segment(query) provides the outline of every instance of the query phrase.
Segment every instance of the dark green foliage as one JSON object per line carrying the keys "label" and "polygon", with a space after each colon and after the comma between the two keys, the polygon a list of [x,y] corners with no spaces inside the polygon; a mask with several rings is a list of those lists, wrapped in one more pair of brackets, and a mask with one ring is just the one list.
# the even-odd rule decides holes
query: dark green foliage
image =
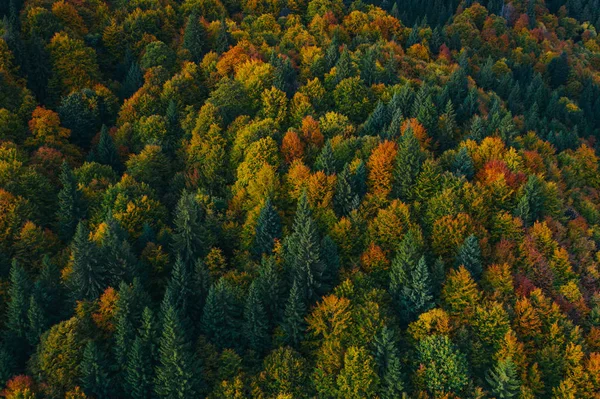
{"label": "dark green foliage", "polygon": [[79,223],[71,245],[72,257],[72,270],[69,279],[69,286],[72,298],[75,300],[94,300],[103,292],[107,282],[106,267],[100,260],[100,251],[94,242],[90,241],[89,236],[90,232],[83,223]]}
{"label": "dark green foliage", "polygon": [[486,380],[496,398],[501,399],[509,399],[515,397],[519,394],[521,384],[518,376],[518,372],[516,366],[512,360],[509,358],[504,360],[499,360],[496,364],[493,369],[488,370],[486,374]]}
{"label": "dark green foliage", "polygon": [[101,131],[98,143],[92,153],[92,159],[96,162],[102,164],[111,166],[116,171],[120,171],[122,167],[118,152],[113,140],[108,131],[107,125],[103,125]]}
{"label": "dark green foliage", "polygon": [[142,324],[137,335],[134,340],[128,353],[127,363],[124,377],[126,389],[134,399],[150,398],[154,397],[154,360],[157,354],[156,341],[156,335],[153,316],[149,308],[145,308],[142,315]]}
{"label": "dark green foliage", "polygon": [[337,285],[340,266],[340,260],[337,245],[330,236],[325,236],[321,242],[321,258],[323,259],[324,267],[322,283],[323,281],[323,291],[328,291],[332,288]]}
{"label": "dark green foliage", "polygon": [[352,182],[352,177],[349,166],[347,163],[341,172],[337,177],[334,199],[334,207],[338,216],[346,216],[353,210],[358,208],[360,201],[358,194],[353,191]]}
{"label": "dark green foliage", "polygon": [[63,98],[59,107],[58,111],[62,125],[71,130],[71,140],[76,144],[84,148],[89,148],[92,138],[97,132],[100,127],[100,116],[97,102],[99,101],[94,92],[88,89],[73,93]]}
{"label": "dark green foliage", "polygon": [[455,267],[464,266],[469,271],[475,280],[479,280],[483,272],[483,268],[481,250],[477,237],[473,235],[470,235],[459,249],[455,262]]}
{"label": "dark green foliage", "polygon": [[24,268],[14,260],[10,272],[10,286],[8,291],[9,301],[6,316],[6,331],[4,339],[7,344],[17,370],[20,370],[23,366],[29,351],[27,339],[30,331],[28,313],[30,302],[28,293],[30,289],[31,283]]}
{"label": "dark green foliage", "polygon": [[336,170],[335,160],[332,147],[330,141],[328,141],[323,148],[315,161],[315,166],[317,170],[320,170],[329,175],[335,174]]}
{"label": "dark green foliage", "polygon": [[412,128],[408,128],[400,139],[396,159],[396,165],[394,171],[394,191],[399,198],[404,199],[411,198],[413,185],[420,170],[425,157],[421,150],[419,142],[414,135]]}
{"label": "dark green foliage", "polygon": [[247,343],[248,348],[253,350],[258,353],[262,353],[268,348],[269,342],[268,319],[260,297],[261,292],[258,282],[251,283],[249,292],[247,296],[244,311],[243,335]]}
{"label": "dark green foliage", "polygon": [[287,57],[280,57],[274,52],[271,58],[271,63],[275,68],[273,86],[284,92],[288,97],[292,98],[297,86],[297,74],[291,63],[290,59]]}
{"label": "dark green foliage", "polygon": [[404,390],[404,385],[401,359],[394,338],[392,331],[388,327],[384,327],[379,335],[375,338],[375,346],[374,355],[377,365],[378,373],[380,377],[381,381],[380,395],[382,399],[389,399],[401,397]]}
{"label": "dark green foliage", "polygon": [[463,176],[468,179],[472,179],[475,172],[473,163],[471,158],[468,153],[467,149],[465,147],[461,147],[454,157],[452,164],[452,171],[458,176]]}
{"label": "dark green foliage", "polygon": [[452,393],[460,395],[467,385],[468,379],[468,373],[466,360],[463,354],[458,351],[447,336],[433,335],[422,339],[417,346],[417,362],[423,364],[426,368],[424,372],[424,381],[429,392],[436,395],[441,395],[444,393]]}
{"label": "dark green foliage", "polygon": [[259,296],[261,300],[269,320],[270,326],[274,327],[280,319],[283,309],[285,295],[284,294],[284,285],[281,277],[277,272],[275,263],[273,257],[264,257],[259,268],[259,274],[256,280],[260,294]]}
{"label": "dark green foliage", "polygon": [[272,251],[274,247],[276,239],[280,239],[282,235],[280,218],[278,213],[274,207],[270,198],[267,198],[261,210],[256,223],[253,251],[256,257],[260,257],[264,254],[269,255]]}
{"label": "dark green foliage", "polygon": [[207,297],[202,318],[202,330],[209,340],[219,348],[238,348],[241,344],[239,341],[242,318],[242,310],[233,287],[226,280],[222,279],[211,287]]}
{"label": "dark green foliage", "polygon": [[84,216],[84,206],[82,197],[77,187],[77,183],[71,169],[68,164],[64,162],[61,169],[60,180],[62,187],[58,195],[58,201],[57,220],[58,224],[57,229],[61,238],[65,241],[69,241],[75,232],[79,220]]}
{"label": "dark green foliage", "polygon": [[197,202],[193,193],[184,191],[181,196],[177,204],[174,217],[174,223],[175,227],[173,237],[173,247],[175,252],[186,266],[191,267],[199,257],[204,255],[206,243],[206,232],[202,223],[203,215],[203,210]]}
{"label": "dark green foliage", "polygon": [[570,70],[567,53],[563,52],[560,56],[555,58],[549,63],[548,68],[548,72],[550,79],[550,83],[552,87],[556,88],[566,83],[568,79]]}
{"label": "dark green foliage", "polygon": [[291,289],[285,308],[283,321],[281,326],[284,334],[284,339],[285,343],[293,347],[298,347],[303,338],[305,327],[305,323],[304,319],[306,310],[299,286],[296,282],[294,282]]}
{"label": "dark green foliage", "polygon": [[228,28],[224,19],[222,19],[220,24],[218,33],[216,38],[215,47],[216,52],[220,54],[228,50],[231,44],[231,38],[229,33]]}
{"label": "dark green foliage", "polygon": [[201,23],[198,14],[193,13],[188,17],[183,37],[183,48],[190,52],[191,60],[197,63],[201,61],[207,47],[207,36],[203,24]]}
{"label": "dark green foliage", "polygon": [[130,66],[122,86],[121,89],[121,97],[126,99],[130,97],[137,92],[139,88],[143,85],[144,81],[143,76],[143,72],[138,63],[134,61]]}
{"label": "dark green foliage", "polygon": [[112,397],[112,383],[107,369],[108,365],[103,353],[104,351],[93,341],[89,341],[85,347],[83,354],[83,359],[80,366],[81,372],[81,386],[86,395],[100,399]]}

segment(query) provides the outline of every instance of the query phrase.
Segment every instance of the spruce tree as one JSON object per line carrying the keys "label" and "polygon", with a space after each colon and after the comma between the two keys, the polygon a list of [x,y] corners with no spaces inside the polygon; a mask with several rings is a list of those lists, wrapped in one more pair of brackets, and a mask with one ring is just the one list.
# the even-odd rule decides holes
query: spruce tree
{"label": "spruce tree", "polygon": [[195,198],[194,194],[184,190],[177,204],[174,219],[174,223],[173,246],[175,253],[187,267],[192,268],[198,258],[203,256],[206,248],[206,244],[205,240],[206,232],[202,223],[203,215],[203,211]]}
{"label": "spruce tree", "polygon": [[261,210],[256,223],[253,250],[254,255],[258,258],[265,254],[270,254],[273,250],[276,239],[280,239],[282,235],[280,218],[278,213],[274,207],[270,198],[267,198]]}
{"label": "spruce tree", "polygon": [[421,169],[425,157],[421,150],[419,141],[414,135],[412,128],[409,127],[400,139],[396,159],[396,164],[394,170],[394,189],[397,196],[403,200],[407,200],[411,198],[413,185]]}
{"label": "spruce tree", "polygon": [[305,323],[304,319],[306,310],[299,286],[296,282],[294,282],[290,291],[289,297],[286,304],[282,326],[284,336],[284,340],[286,344],[296,348],[298,347],[303,338],[305,327]]}
{"label": "spruce tree", "polygon": [[159,398],[180,399],[196,399],[199,395],[200,375],[192,346],[188,340],[178,312],[172,304],[163,302],[162,313],[162,333],[159,341],[158,360],[158,365],[156,369],[155,386],[155,392]]}
{"label": "spruce tree", "polygon": [[168,282],[165,295],[169,295],[170,297],[171,303],[179,314],[179,322],[189,331],[192,326],[192,314],[191,310],[194,292],[194,283],[192,273],[179,257],[178,257],[173,267],[170,280]]}
{"label": "spruce tree", "polygon": [[219,30],[216,39],[216,45],[215,49],[218,54],[221,54],[229,50],[231,40],[227,25],[223,18],[220,23]]}
{"label": "spruce tree", "polygon": [[475,235],[471,235],[466,238],[463,244],[459,249],[455,262],[455,266],[458,267],[462,265],[469,271],[475,280],[479,280],[483,272],[481,249],[477,238]]}
{"label": "spruce tree", "polygon": [[363,125],[362,130],[363,135],[383,135],[385,126],[387,126],[390,122],[390,116],[387,108],[385,104],[381,101],[379,101],[372,113],[369,116]]}
{"label": "spruce tree", "polygon": [[259,274],[257,278],[257,282],[261,300],[268,317],[270,325],[270,327],[274,327],[280,320],[283,308],[284,290],[284,285],[281,277],[277,271],[273,257],[263,257],[259,270]]}
{"label": "spruce tree", "polygon": [[111,166],[115,171],[119,172],[122,168],[119,156],[115,145],[113,140],[108,131],[107,125],[103,125],[101,131],[99,140],[97,145],[93,151],[93,160],[98,163]]}
{"label": "spruce tree", "polygon": [[338,84],[341,80],[352,77],[356,74],[355,73],[350,54],[346,46],[344,46],[340,56],[335,65],[336,69],[336,81]]}
{"label": "spruce tree", "polygon": [[65,241],[69,241],[75,232],[79,220],[84,217],[83,200],[81,194],[78,189],[75,177],[69,165],[64,161],[61,168],[60,180],[62,187],[58,195],[57,228],[60,237]]}
{"label": "spruce tree", "polygon": [[191,56],[191,60],[197,63],[201,62],[206,49],[207,35],[197,13],[193,13],[188,17],[183,36],[183,48],[189,51]]}
{"label": "spruce tree", "polygon": [[202,329],[207,338],[220,349],[229,348],[238,348],[240,344],[239,340],[242,317],[242,310],[233,289],[227,281],[222,278],[215,284],[211,288],[207,297],[202,318]]}
{"label": "spruce tree", "polygon": [[247,344],[248,348],[259,354],[265,353],[269,345],[268,319],[264,308],[261,302],[259,285],[258,281],[254,281],[251,285],[246,301],[244,312],[243,335],[244,339]]}
{"label": "spruce tree", "polygon": [[323,287],[322,291],[326,292],[337,285],[340,265],[340,260],[337,246],[333,240],[329,235],[326,235],[321,242],[321,257],[323,260],[325,268],[324,268],[322,280]]}
{"label": "spruce tree", "polygon": [[133,61],[130,65],[126,76],[121,89],[121,96],[123,99],[127,99],[137,92],[139,88],[141,88],[144,83],[144,76],[142,70],[137,62]]}
{"label": "spruce tree", "polygon": [[33,348],[39,343],[40,338],[45,331],[49,328],[50,324],[49,319],[44,309],[36,295],[31,295],[30,298],[28,311],[27,312],[28,324],[27,338],[30,346]]}
{"label": "spruce tree", "polygon": [[330,141],[327,142],[321,151],[319,155],[315,161],[315,168],[323,172],[328,175],[332,175],[336,173],[336,163],[332,147]]}
{"label": "spruce tree", "polygon": [[494,396],[499,399],[509,399],[518,396],[521,384],[518,375],[517,367],[510,357],[506,359],[502,359],[497,362],[493,369],[488,370],[486,374],[486,380],[489,385]]}
{"label": "spruce tree", "polygon": [[402,368],[400,355],[397,349],[392,330],[385,326],[375,338],[375,348],[374,355],[378,370],[381,382],[379,395],[383,399],[392,399],[401,397],[404,390],[404,385]]}
{"label": "spruce tree", "polygon": [[29,298],[29,292],[31,285],[27,274],[23,267],[13,260],[9,278],[10,284],[8,291],[8,296],[11,300],[8,303],[6,317],[6,331],[4,341],[8,344],[7,348],[10,352],[14,359],[14,363],[17,371],[22,369],[27,358],[29,350],[27,338],[29,330],[29,325],[28,312],[30,303]]}
{"label": "spruce tree", "polygon": [[452,162],[451,168],[453,173],[458,176],[463,176],[469,180],[473,178],[475,171],[472,159],[468,153],[466,147],[461,147],[456,154]]}
{"label": "spruce tree", "polygon": [[270,62],[275,68],[273,85],[278,89],[284,92],[289,98],[293,97],[297,84],[296,70],[294,69],[290,60],[288,57],[281,57],[274,51]]}
{"label": "spruce tree", "polygon": [[104,265],[100,260],[99,249],[94,242],[90,241],[89,237],[90,233],[86,226],[81,221],[77,227],[71,246],[72,258],[72,270],[69,279],[69,284],[71,295],[74,300],[93,300],[97,298],[106,286],[107,277]]}
{"label": "spruce tree", "polygon": [[112,390],[113,386],[111,382],[111,377],[108,371],[107,362],[103,355],[103,351],[99,349],[95,341],[90,340],[85,347],[83,354],[83,359],[80,366],[81,374],[81,386],[86,395],[99,399],[109,398],[112,397]]}
{"label": "spruce tree", "polygon": [[354,192],[352,186],[352,177],[349,165],[346,163],[341,173],[337,176],[336,185],[333,201],[335,211],[339,217],[347,216],[352,210],[357,209],[360,204],[360,200],[357,193]]}
{"label": "spruce tree", "polygon": [[153,316],[151,310],[146,307],[142,314],[142,324],[137,335],[134,340],[128,353],[124,379],[127,390],[133,399],[141,399],[154,397],[153,393],[154,387],[154,361],[157,351],[155,339],[156,335]]}
{"label": "spruce tree", "polygon": [[100,251],[101,261],[107,271],[109,278],[108,284],[116,286],[122,279],[127,282],[132,282],[135,277],[140,277],[140,270],[139,263],[127,239],[127,232],[122,228],[117,220],[113,217],[110,211],[104,222],[106,227],[104,236],[101,243]]}

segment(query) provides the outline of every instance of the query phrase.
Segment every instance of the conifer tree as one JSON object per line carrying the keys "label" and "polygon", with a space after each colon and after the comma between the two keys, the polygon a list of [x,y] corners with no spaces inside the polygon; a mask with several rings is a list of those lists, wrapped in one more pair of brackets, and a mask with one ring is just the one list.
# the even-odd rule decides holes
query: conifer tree
{"label": "conifer tree", "polygon": [[281,276],[277,273],[275,262],[273,257],[263,257],[259,270],[259,274],[257,278],[257,283],[260,293],[259,297],[260,297],[264,308],[269,319],[270,327],[274,327],[279,322],[283,308],[284,296],[283,292],[284,288],[283,282]]}
{"label": "conifer tree", "polygon": [[229,50],[231,40],[227,25],[225,20],[221,18],[221,21],[216,39],[216,45],[215,49],[218,54],[221,54]]}
{"label": "conifer tree", "polygon": [[110,211],[105,221],[106,230],[101,244],[100,251],[101,260],[110,277],[109,284],[116,286],[122,279],[127,282],[132,282],[135,277],[140,277],[140,268],[135,255],[127,239],[127,233],[120,225],[118,221],[113,217]]}
{"label": "conifer tree", "polygon": [[198,397],[200,378],[197,362],[194,356],[191,344],[188,340],[185,332],[185,328],[180,319],[179,313],[172,304],[163,302],[162,311],[162,330],[159,342],[158,357],[158,365],[156,369],[155,386],[155,392],[158,397],[165,398],[193,399]]}
{"label": "conifer tree", "polygon": [[323,292],[326,292],[337,284],[340,265],[340,260],[337,245],[329,235],[326,235],[321,242],[321,258],[323,259],[324,267],[322,280],[323,288]]}
{"label": "conifer tree", "polygon": [[336,164],[331,143],[332,142],[328,141],[327,142],[321,151],[319,155],[315,161],[315,169],[323,171],[326,175],[331,175],[335,174],[336,170]]}
{"label": "conifer tree", "polygon": [[128,353],[124,378],[126,387],[132,398],[137,399],[152,398],[154,387],[154,361],[157,351],[155,339],[156,339],[155,332],[153,315],[150,309],[146,307],[142,314],[142,323],[138,333],[134,340]]}
{"label": "conifer tree", "polygon": [[63,162],[61,170],[60,179],[62,187],[58,195],[58,205],[57,218],[58,224],[57,229],[60,237],[65,241],[69,241],[75,232],[79,220],[84,217],[83,200],[81,194],[78,189],[74,174],[67,163]]}
{"label": "conifer tree", "polygon": [[77,227],[71,246],[72,258],[72,270],[69,279],[69,285],[72,297],[76,300],[93,300],[97,298],[106,286],[107,279],[105,265],[100,261],[99,250],[95,243],[89,240],[89,236],[90,232],[84,224],[80,222]]}
{"label": "conifer tree", "polygon": [[297,75],[295,70],[292,65],[291,60],[287,57],[279,57],[276,52],[273,52],[271,60],[271,64],[275,67],[273,85],[278,89],[286,93],[287,97],[289,98],[293,97],[297,84]]}
{"label": "conifer tree", "polygon": [[452,172],[458,176],[463,176],[468,179],[472,179],[474,175],[474,166],[472,160],[467,151],[466,147],[461,147],[456,154],[452,162]]}
{"label": "conifer tree", "polygon": [[335,192],[333,200],[336,212],[340,217],[349,215],[348,214],[353,210],[358,208],[360,201],[358,194],[353,191],[352,184],[352,177],[349,166],[347,163],[340,174],[337,176]]}
{"label": "conifer tree", "polygon": [[43,306],[41,306],[40,301],[35,295],[30,295],[29,307],[27,312],[28,324],[27,338],[30,346],[35,347],[39,341],[43,333],[47,330],[50,325],[47,314]]}
{"label": "conifer tree", "polygon": [[354,171],[352,178],[352,188],[354,192],[356,192],[360,200],[364,197],[367,192],[367,178],[368,174],[365,162],[361,160]]}
{"label": "conifer tree", "polygon": [[121,89],[121,97],[125,99],[130,97],[137,92],[139,88],[141,88],[144,83],[144,76],[142,70],[137,62],[133,61],[130,65],[126,76]]}
{"label": "conifer tree", "polygon": [[243,335],[248,347],[261,355],[268,347],[269,343],[268,320],[265,310],[261,302],[260,294],[260,290],[257,280],[251,284],[246,301],[244,312]]}
{"label": "conifer tree", "polygon": [[122,166],[119,157],[116,147],[113,140],[108,131],[107,125],[103,125],[101,131],[99,140],[97,145],[93,151],[93,160],[98,163],[111,166],[115,171],[120,171]]}
{"label": "conifer tree", "polygon": [[382,135],[385,127],[390,123],[390,116],[388,113],[388,109],[382,101],[379,101],[377,105],[373,111],[369,116],[363,125],[363,135]]}
{"label": "conifer tree", "polygon": [[175,227],[173,237],[173,247],[177,256],[179,256],[184,264],[191,269],[198,258],[204,255],[206,243],[205,239],[206,231],[202,223],[203,215],[203,211],[197,202],[193,193],[184,191],[181,196],[177,204],[174,219],[174,223]]}
{"label": "conifer tree", "polygon": [[394,341],[392,330],[391,331],[386,325],[375,339],[375,351],[374,355],[381,382],[379,395],[383,399],[391,399],[401,397],[404,389],[403,375],[400,356]]}
{"label": "conifer tree", "polygon": [[425,158],[421,150],[419,141],[414,135],[412,128],[409,127],[400,140],[396,157],[396,165],[394,171],[394,188],[397,196],[404,200],[409,199],[412,193],[412,188]]}
{"label": "conifer tree", "polygon": [[270,198],[267,198],[262,208],[258,217],[255,232],[253,251],[256,257],[260,257],[264,254],[270,254],[274,247],[276,239],[280,239],[282,235],[280,218],[278,213],[274,207]]}
{"label": "conifer tree", "polygon": [[219,348],[238,348],[240,344],[239,340],[242,317],[242,310],[233,289],[227,281],[222,278],[215,284],[211,288],[207,297],[202,318],[202,329],[207,338]]}
{"label": "conifer tree", "polygon": [[83,358],[80,366],[81,372],[81,386],[86,395],[100,399],[108,398],[112,397],[112,388],[111,377],[108,372],[106,360],[103,355],[103,351],[98,347],[95,341],[90,340],[87,344],[83,353]]}
{"label": "conifer tree", "polygon": [[481,256],[481,250],[478,239],[473,235],[468,236],[459,250],[455,262],[456,267],[463,265],[471,274],[475,280],[478,280],[481,276],[483,272],[483,268]]}
{"label": "conifer tree", "polygon": [[305,327],[305,320],[304,320],[306,309],[298,284],[294,282],[290,291],[289,297],[286,304],[282,326],[285,343],[293,347],[298,347],[303,338]]}
{"label": "conifer tree", "polygon": [[350,54],[346,46],[344,46],[340,56],[335,65],[336,69],[336,82],[338,83],[343,80],[347,78],[354,77],[355,73]]}
{"label": "conifer tree", "polygon": [[11,283],[8,292],[9,299],[6,316],[6,330],[4,341],[8,344],[7,348],[10,352],[17,370],[21,370],[27,357],[29,351],[27,337],[29,330],[29,325],[28,312],[30,303],[28,294],[30,289],[31,284],[26,272],[23,267],[13,260],[9,278]]}
{"label": "conifer tree", "polygon": [[489,385],[494,396],[499,399],[509,399],[518,396],[521,384],[518,375],[516,366],[510,357],[506,359],[502,359],[497,362],[493,369],[488,370],[486,374],[486,380]]}
{"label": "conifer tree", "polygon": [[188,18],[183,37],[183,48],[189,51],[193,62],[199,63],[201,61],[205,51],[206,46],[207,36],[204,27],[200,21],[199,17],[196,13],[192,13]]}

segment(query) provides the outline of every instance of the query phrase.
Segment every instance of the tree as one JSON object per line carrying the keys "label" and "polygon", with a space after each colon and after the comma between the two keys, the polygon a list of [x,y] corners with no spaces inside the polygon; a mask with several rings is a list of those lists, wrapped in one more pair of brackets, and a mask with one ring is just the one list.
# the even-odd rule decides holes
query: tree
{"label": "tree", "polygon": [[173,247],[175,252],[186,266],[190,268],[195,264],[196,259],[203,256],[206,250],[206,231],[202,223],[203,215],[203,210],[197,202],[193,193],[184,191],[179,200],[175,211],[174,222],[175,227],[173,237]]}
{"label": "tree", "polygon": [[467,363],[464,355],[455,347],[447,336],[433,335],[423,338],[417,345],[417,362],[419,365],[418,373],[428,391],[437,397],[450,393],[460,395],[466,387],[469,381]]}
{"label": "tree", "polygon": [[146,307],[143,312],[142,317],[142,323],[138,333],[134,340],[128,353],[127,362],[124,379],[126,388],[134,399],[152,398],[154,387],[154,360],[156,356],[156,349],[154,319],[151,310]]}
{"label": "tree", "polygon": [[414,134],[413,130],[410,126],[404,133],[399,142],[394,171],[394,182],[393,186],[395,195],[404,200],[410,199],[412,194],[412,188],[423,163],[425,157],[421,149],[420,144]]}
{"label": "tree", "polygon": [[516,366],[510,357],[506,359],[502,359],[497,362],[493,369],[488,370],[486,374],[486,380],[496,398],[501,399],[509,399],[519,395],[521,382],[518,377],[518,372]]}
{"label": "tree", "polygon": [[270,327],[274,327],[279,322],[283,308],[283,300],[284,296],[283,292],[284,288],[283,282],[281,277],[277,271],[273,257],[263,257],[259,270],[259,274],[256,280],[260,292],[259,297],[260,297],[270,323]]}
{"label": "tree", "polygon": [[84,217],[84,206],[82,196],[78,189],[76,180],[72,171],[67,163],[63,162],[60,176],[60,180],[62,187],[58,194],[57,227],[60,237],[65,241],[69,241],[75,232],[79,220]]}
{"label": "tree", "polygon": [[203,25],[200,21],[199,16],[195,13],[193,13],[188,17],[183,36],[183,48],[190,52],[191,58],[194,62],[198,63],[201,61],[206,49],[207,36]]}
{"label": "tree", "polygon": [[375,397],[378,390],[379,378],[374,368],[374,362],[372,356],[363,348],[353,346],[349,347],[344,356],[344,366],[336,379],[339,397],[357,399],[364,398]]}
{"label": "tree", "polygon": [[458,176],[463,176],[468,179],[472,179],[475,173],[474,166],[472,160],[467,151],[466,147],[461,147],[458,151],[452,162],[452,172]]}
{"label": "tree", "polygon": [[332,147],[330,141],[327,142],[321,151],[319,155],[315,161],[315,168],[322,171],[328,175],[332,175],[335,174],[336,170],[335,160]]}
{"label": "tree", "polygon": [[464,242],[462,246],[459,249],[455,262],[456,267],[463,265],[471,274],[475,280],[479,280],[483,272],[483,268],[481,256],[481,250],[478,239],[472,233]]}
{"label": "tree", "polygon": [[353,210],[358,208],[360,204],[360,200],[358,194],[353,190],[352,177],[349,166],[347,163],[337,177],[334,198],[334,208],[340,217],[349,215],[348,214]]}
{"label": "tree", "polygon": [[111,136],[108,131],[107,125],[103,125],[101,130],[100,137],[98,143],[92,152],[93,156],[93,160],[98,163],[111,166],[115,171],[121,171],[121,165],[120,158],[113,140]]}
{"label": "tree", "polygon": [[142,70],[137,62],[133,61],[129,67],[124,81],[121,88],[120,94],[123,99],[126,99],[133,96],[144,83],[144,76]]}
{"label": "tree", "polygon": [[267,198],[260,212],[256,224],[253,251],[256,257],[260,257],[264,254],[270,255],[275,245],[275,240],[280,239],[282,235],[280,217],[273,205],[271,199]]}
{"label": "tree", "polygon": [[393,336],[392,330],[385,325],[381,331],[375,339],[375,351],[374,356],[381,383],[379,390],[379,394],[382,399],[391,399],[401,397],[404,390],[404,385],[401,361]]}
{"label": "tree", "polygon": [[304,315],[305,317],[306,310],[298,284],[294,281],[285,307],[284,316],[282,324],[282,329],[284,333],[284,339],[287,344],[293,347],[297,347],[302,340],[304,334],[305,326]]}
{"label": "tree", "polygon": [[178,312],[172,304],[163,302],[162,315],[162,333],[159,341],[158,360],[155,381],[155,392],[159,398],[180,399],[190,399],[198,397],[201,378],[197,368],[197,362],[193,354],[191,344],[187,339],[185,331]]}
{"label": "tree", "polygon": [[74,143],[83,148],[88,149],[92,138],[98,130],[101,117],[99,107],[100,100],[94,91],[86,88],[80,91],[74,92],[63,98],[58,108],[58,112],[63,125],[67,128],[71,130],[71,139]]}
{"label": "tree", "polygon": [[231,40],[227,25],[225,19],[221,19],[218,32],[216,39],[215,49],[219,55],[229,50],[231,44]]}
{"label": "tree", "polygon": [[17,370],[22,367],[29,351],[27,337],[29,330],[28,312],[30,303],[28,293],[30,290],[31,283],[23,267],[19,265],[16,261],[13,261],[10,273],[10,287],[8,292],[10,300],[8,304],[6,316],[6,327],[7,329],[6,342],[10,344],[10,351],[16,362]]}
{"label": "tree", "polygon": [[219,349],[230,348],[238,348],[240,344],[239,340],[242,317],[242,309],[237,299],[233,287],[222,277],[218,282],[211,287],[207,297],[202,318],[202,329],[207,338],[216,345]]}
{"label": "tree", "polygon": [[261,301],[259,283],[255,280],[251,285],[246,301],[244,312],[243,335],[249,348],[260,354],[264,353],[269,344],[268,319],[264,308]]}
{"label": "tree", "polygon": [[107,278],[105,266],[100,261],[99,250],[95,243],[89,240],[89,231],[83,222],[79,222],[71,245],[72,261],[71,273],[69,276],[69,285],[72,297],[76,300],[94,300],[103,292],[106,285]]}
{"label": "tree", "polygon": [[99,399],[112,397],[112,385],[110,376],[107,369],[107,365],[103,355],[104,351],[99,349],[97,345],[94,341],[89,341],[85,347],[83,354],[83,358],[80,366],[81,370],[81,386],[86,395],[92,396]]}
{"label": "tree", "polygon": [[552,59],[548,65],[547,69],[550,76],[550,83],[553,88],[557,88],[567,82],[569,76],[570,70],[568,59],[566,52],[562,52],[560,56]]}

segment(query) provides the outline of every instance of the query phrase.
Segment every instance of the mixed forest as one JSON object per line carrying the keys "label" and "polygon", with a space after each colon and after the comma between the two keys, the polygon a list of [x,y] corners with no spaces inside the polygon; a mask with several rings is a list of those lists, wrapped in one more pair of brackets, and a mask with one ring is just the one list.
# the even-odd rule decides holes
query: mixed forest
{"label": "mixed forest", "polygon": [[334,0],[0,0],[0,396],[11,399],[58,398],[294,399],[299,398],[436,398],[557,399],[600,398],[600,0],[384,0],[379,2]]}

